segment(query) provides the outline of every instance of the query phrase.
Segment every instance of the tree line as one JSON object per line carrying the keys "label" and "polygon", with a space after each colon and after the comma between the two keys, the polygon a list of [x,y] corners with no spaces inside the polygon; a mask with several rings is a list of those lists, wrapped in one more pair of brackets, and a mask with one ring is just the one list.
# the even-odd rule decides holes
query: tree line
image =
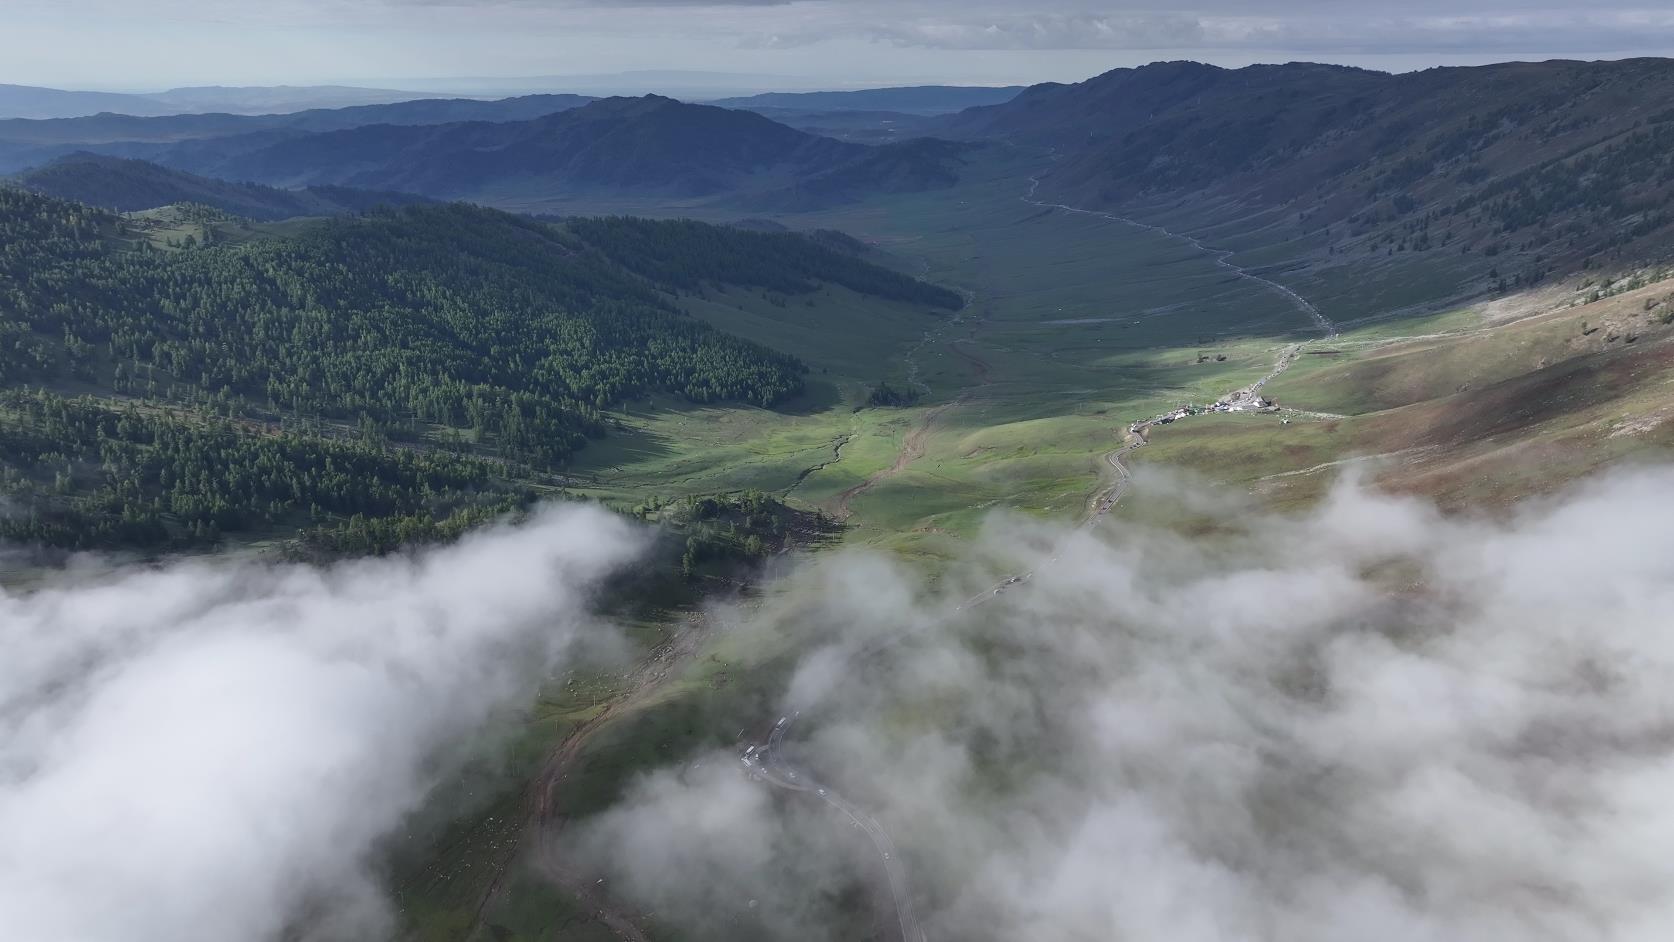
{"label": "tree line", "polygon": [[303,528],[309,540],[342,552],[383,552],[399,541],[425,541],[531,503],[537,495],[528,485],[508,478],[501,465],[465,456],[266,431],[200,413],[179,414],[132,405],[119,410],[90,397],[72,399],[42,391],[11,390],[0,393],[0,490],[8,504],[0,519],[0,541],[75,550],[126,548],[153,551],[209,546],[230,535]]}
{"label": "tree line", "polygon": [[796,359],[711,328],[681,312],[642,280],[577,247],[550,225],[464,205],[403,208],[319,224],[296,236],[173,251],[133,249],[117,216],[69,203],[0,188],[0,385],[65,379],[110,386],[119,393],[208,405],[230,414],[308,416],[352,423],[368,421],[397,435],[417,438],[446,430],[499,456],[553,466],[602,432],[600,409],[659,391],[697,402],[736,401],[769,407],[801,391],[805,369]]}
{"label": "tree line", "polygon": [[[473,526],[524,510],[550,489],[550,472],[605,428],[600,411],[632,398],[663,392],[697,402],[736,401],[769,406],[801,390],[805,368],[795,359],[722,332],[680,312],[665,291],[689,275],[660,276],[658,267],[777,290],[802,289],[800,278],[825,278],[907,300],[933,300],[919,283],[852,258],[842,241],[769,234],[763,243],[701,224],[546,223],[462,205],[399,208],[322,222],[281,238],[242,226],[227,238],[175,249],[156,245],[123,216],[0,186],[0,541],[72,550],[127,548],[151,553],[212,546],[226,539],[293,538],[292,552],[311,558],[378,553],[454,537]],[[807,523],[757,495],[725,504],[697,502],[670,520],[687,544],[686,569],[759,558]],[[617,236],[635,231],[651,235],[631,253]]]}

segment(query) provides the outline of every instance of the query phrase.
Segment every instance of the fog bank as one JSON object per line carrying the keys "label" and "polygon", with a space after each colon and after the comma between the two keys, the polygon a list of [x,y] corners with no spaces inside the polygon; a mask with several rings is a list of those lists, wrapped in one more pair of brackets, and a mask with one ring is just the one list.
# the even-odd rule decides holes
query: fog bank
{"label": "fog bank", "polygon": [[[1344,481],[1319,508],[1298,517],[1273,516],[1229,498],[1176,509],[1196,521],[1194,537],[1113,521],[1096,536],[1000,516],[944,586],[928,586],[902,566],[862,554],[835,555],[797,576],[757,613],[755,631],[799,633],[816,647],[787,686],[786,709],[803,708],[792,760],[882,820],[906,859],[919,914],[931,940],[1447,940],[1653,940],[1674,924],[1674,686],[1674,470],[1642,470],[1613,474],[1494,522],[1444,518],[1424,501],[1384,496]],[[710,927],[704,937],[747,937],[746,922],[772,937],[844,938],[817,901],[876,869],[835,816],[814,803],[729,774],[667,771],[648,776],[576,846],[665,923]],[[1033,580],[991,596],[997,577],[1033,569]],[[784,881],[788,864],[820,877],[795,892]],[[1179,500],[1153,480],[1128,499]],[[980,591],[991,601],[955,612],[955,605]],[[881,636],[901,641],[856,661]]]}
{"label": "fog bank", "polygon": [[376,938],[388,931],[390,914],[368,866],[373,850],[413,812],[449,766],[447,760],[497,709],[523,703],[590,629],[588,595],[603,577],[635,556],[642,538],[619,518],[592,508],[568,507],[547,511],[521,527],[493,529],[418,557],[354,562],[330,567],[183,564],[123,573],[100,584],[0,597],[0,928],[13,942],[223,942],[227,940]]}

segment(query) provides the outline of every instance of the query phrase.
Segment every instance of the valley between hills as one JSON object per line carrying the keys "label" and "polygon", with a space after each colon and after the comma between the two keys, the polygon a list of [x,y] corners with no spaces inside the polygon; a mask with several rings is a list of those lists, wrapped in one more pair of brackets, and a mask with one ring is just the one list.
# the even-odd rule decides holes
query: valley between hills
{"label": "valley between hills", "polygon": [[[1666,460],[1674,443],[1674,220],[1665,214],[1674,114],[1638,106],[1674,84],[1668,60],[1508,65],[1399,75],[1303,64],[1230,70],[1173,62],[925,107],[927,93],[691,104],[657,96],[367,104],[286,115],[107,115],[0,121],[0,367],[0,578],[9,604],[136,572],[378,574],[438,585],[500,535],[535,532],[554,507],[597,511],[631,563],[589,576],[566,605],[614,628],[583,656],[539,663],[534,700],[485,704],[459,753],[356,861],[392,899],[393,935],[412,940],[769,939],[811,924],[827,937],[917,940],[1016,927],[987,919],[981,873],[944,829],[1041,800],[1029,771],[1045,739],[1093,748],[1087,726],[1140,753],[1156,743],[1096,711],[1133,653],[1053,633],[1139,599],[1168,631],[1135,636],[1189,665],[1200,648],[1286,635],[1313,604],[1345,623],[1391,618],[1390,645],[1422,648],[1430,546],[1410,532],[1497,534],[1577,487]],[[1337,696],[1323,640],[1266,677],[1288,708]],[[659,866],[720,874],[687,896],[600,849],[641,841]],[[1263,582],[1298,558],[1338,579],[1317,595]],[[1194,677],[1145,678],[1144,696],[1195,701]],[[701,854],[759,826],[773,838],[719,863]],[[528,576],[532,585],[587,569],[586,547]],[[1289,766],[1255,813],[1292,813]],[[1045,659],[1076,698],[1058,701],[1029,669]],[[416,619],[499,604],[438,599]],[[1377,600],[1331,609],[1349,583]],[[1191,592],[1231,598],[1200,619]],[[1293,794],[1332,785],[1310,765]],[[1035,719],[987,726],[990,707]]]}
{"label": "valley between hills", "polygon": [[[994,509],[1104,527],[1158,527],[1201,536],[1226,526],[1216,515],[1158,485],[1173,478],[1209,493],[1241,494],[1284,512],[1316,506],[1345,473],[1392,493],[1417,495],[1471,516],[1504,514],[1618,462],[1655,459],[1670,447],[1666,391],[1674,376],[1670,347],[1674,281],[1652,268],[1604,280],[1584,276],[1538,290],[1484,299],[1450,297],[1444,281],[1430,302],[1381,313],[1370,302],[1322,330],[1310,309],[1262,279],[1229,277],[1221,252],[1146,226],[1031,203],[1015,162],[936,194],[869,203],[795,220],[800,226],[840,228],[892,254],[902,268],[965,293],[968,305],[957,316],[891,337],[879,330],[837,345],[825,338],[801,339],[770,303],[723,295],[688,302],[693,313],[727,329],[765,337],[809,360],[841,406],[805,415],[701,406],[628,411],[617,434],[589,450],[573,468],[575,492],[627,503],[656,494],[757,489],[840,520],[846,541],[880,545],[934,569],[981,533]],[[786,653],[712,640],[712,651],[607,710],[633,715],[617,737],[587,724],[562,740],[563,774],[587,775],[585,755],[635,768],[631,742],[672,737],[667,754],[678,755],[683,716],[699,701],[743,723],[774,708],[735,700],[757,685],[776,686]],[[618,939],[656,921],[570,881]],[[1198,414],[1162,425],[1152,421],[1184,407],[1205,407],[1257,384],[1272,409]],[[895,388],[923,389],[918,402],[888,411],[849,406],[881,377]],[[515,925],[519,894],[545,891],[497,883],[484,917],[490,924]]]}

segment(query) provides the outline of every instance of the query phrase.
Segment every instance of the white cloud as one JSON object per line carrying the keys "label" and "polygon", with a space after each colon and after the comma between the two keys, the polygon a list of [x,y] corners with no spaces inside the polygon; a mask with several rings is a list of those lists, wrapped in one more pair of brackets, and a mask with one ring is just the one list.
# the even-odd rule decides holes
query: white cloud
{"label": "white cloud", "polygon": [[14,942],[173,942],[277,939],[286,931],[308,938],[367,938],[385,928],[386,909],[368,866],[376,843],[397,829],[495,710],[521,704],[584,631],[591,587],[637,552],[638,540],[625,523],[599,510],[553,510],[524,527],[490,531],[412,560],[365,561],[327,569],[189,564],[118,576],[100,587],[52,589],[0,599],[0,842],[0,925]]}
{"label": "white cloud", "polygon": [[[1106,541],[1025,520],[997,520],[976,559],[1004,556],[1039,575],[974,613],[948,614],[993,565],[973,562],[936,590],[902,570],[831,558],[764,609],[760,630],[839,640],[849,623],[904,638],[886,655],[836,671],[824,653],[792,685],[806,714],[794,754],[818,779],[879,816],[908,860],[920,913],[932,938],[1196,940],[1653,940],[1674,920],[1674,814],[1664,798],[1674,781],[1674,707],[1665,692],[1674,660],[1674,470],[1616,473],[1498,522],[1443,518],[1425,503],[1342,486],[1317,510],[1295,519],[1221,507],[1217,533],[1192,540],[1124,525]],[[655,775],[605,819],[610,839],[585,845],[617,872],[634,873],[664,846],[682,846],[683,891],[698,900],[706,887],[745,897],[782,886],[779,853],[735,847],[728,829],[686,827],[692,808],[742,807],[738,839],[819,855],[848,829],[816,803],[750,798],[739,777]],[[834,849],[822,859],[857,879],[876,864]],[[839,935],[812,910],[791,933],[809,939]],[[661,919],[682,919],[681,899],[657,896]],[[659,840],[644,846],[623,839],[637,824]],[[874,597],[911,602],[881,613]],[[1131,499],[1168,500],[1144,486]]]}

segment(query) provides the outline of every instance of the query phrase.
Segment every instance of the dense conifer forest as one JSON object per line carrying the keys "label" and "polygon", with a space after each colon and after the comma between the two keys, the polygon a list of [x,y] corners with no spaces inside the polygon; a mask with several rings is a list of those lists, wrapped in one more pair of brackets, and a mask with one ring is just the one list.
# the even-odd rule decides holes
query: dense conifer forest
{"label": "dense conifer forest", "polygon": [[0,540],[65,549],[133,548],[147,551],[210,546],[229,534],[253,534],[277,528],[306,527],[305,541],[341,552],[383,552],[400,543],[434,539],[526,504],[535,492],[508,479],[500,466],[481,459],[289,433],[265,432],[202,414],[177,414],[131,406],[118,410],[89,397],[71,399],[44,392],[0,393],[0,489],[9,505],[0,517]]}
{"label": "dense conifer forest", "polygon": [[849,251],[797,234],[762,234],[691,223],[574,219],[560,225],[463,205],[403,206],[223,243],[214,236],[161,245],[118,214],[0,187],[0,495],[0,538],[59,547],[175,548],[215,542],[224,534],[303,527],[305,543],[329,552],[382,551],[413,539],[434,538],[529,502],[536,486],[606,427],[601,410],[653,395],[771,407],[801,392],[805,367],[795,359],[711,327],[676,308],[670,289],[723,282],[781,291],[809,291],[825,281],[903,301],[954,305],[957,296],[863,261]]}
{"label": "dense conifer forest", "polygon": [[115,392],[209,403],[231,414],[271,413],[375,424],[393,436],[413,438],[438,427],[492,444],[499,455],[548,464],[561,461],[599,431],[598,409],[660,390],[698,402],[730,400],[770,406],[801,390],[803,367],[793,359],[715,330],[678,312],[650,287],[577,246],[546,224],[461,205],[405,208],[320,224],[299,236],[173,252],[113,249],[119,219],[76,205],[5,191],[0,196],[0,299],[11,312],[0,352],[0,383],[107,379]]}

